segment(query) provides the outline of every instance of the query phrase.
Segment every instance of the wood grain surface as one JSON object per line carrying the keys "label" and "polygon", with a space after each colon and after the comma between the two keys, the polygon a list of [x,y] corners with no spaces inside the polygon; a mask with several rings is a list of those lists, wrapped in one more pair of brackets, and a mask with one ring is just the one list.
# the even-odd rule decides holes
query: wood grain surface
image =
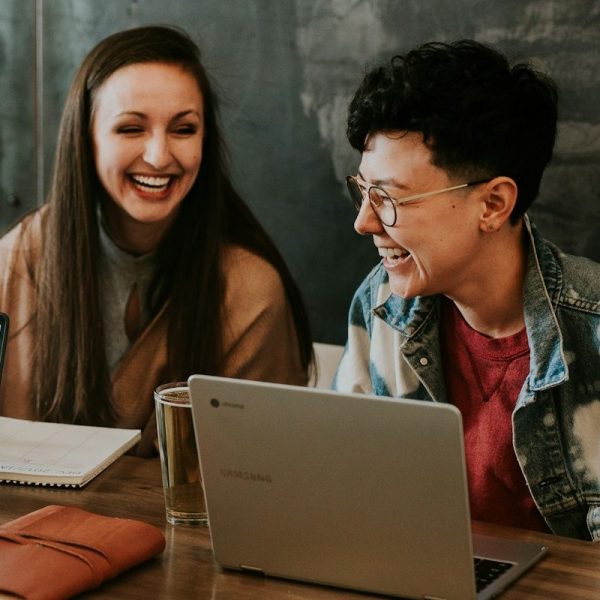
{"label": "wood grain surface", "polygon": [[[66,489],[23,486],[15,484],[0,484],[0,524],[49,504],[73,505],[105,515],[140,519],[158,526],[165,532],[167,546],[163,554],[119,576],[96,590],[85,594],[82,598],[141,599],[177,599],[246,600],[262,598],[277,600],[366,599],[374,596],[315,585],[224,571],[213,560],[208,528],[172,527],[165,522],[159,460],[124,456],[83,489]],[[540,542],[549,547],[549,554],[529,572],[502,595],[502,600],[596,600],[600,598],[600,545],[533,532],[474,522],[475,532]]]}

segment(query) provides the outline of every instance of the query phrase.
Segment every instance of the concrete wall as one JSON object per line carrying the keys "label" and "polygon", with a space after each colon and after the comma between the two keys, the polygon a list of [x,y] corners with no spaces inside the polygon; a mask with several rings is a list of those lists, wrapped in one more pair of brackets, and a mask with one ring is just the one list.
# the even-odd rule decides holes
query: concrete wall
{"label": "concrete wall", "polygon": [[[560,133],[555,158],[544,179],[541,195],[530,212],[543,234],[568,251],[600,260],[600,4],[597,0],[364,0],[149,0],[0,0],[0,225],[5,229],[19,213],[36,204],[50,175],[59,116],[69,81],[83,56],[100,39],[117,30],[149,23],[171,23],[184,27],[202,47],[207,66],[221,87],[223,124],[231,152],[234,176],[237,186],[281,248],[305,295],[317,341],[343,343],[347,308],[354,289],[378,259],[371,242],[353,233],[353,211],[345,194],[344,176],[355,171],[359,158],[344,139],[346,105],[367,66],[429,40],[447,41],[467,37],[492,44],[515,60],[530,60],[557,79],[560,89]],[[43,58],[36,71],[36,49]]]}

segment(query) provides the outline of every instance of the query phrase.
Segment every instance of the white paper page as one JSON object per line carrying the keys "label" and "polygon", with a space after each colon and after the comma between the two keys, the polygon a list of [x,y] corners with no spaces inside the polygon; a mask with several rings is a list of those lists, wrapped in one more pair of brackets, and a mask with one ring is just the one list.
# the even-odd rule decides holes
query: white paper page
{"label": "white paper page", "polygon": [[134,430],[26,421],[4,417],[0,417],[0,472],[11,473],[25,473],[64,476],[82,475],[102,463],[118,449],[138,434],[138,430]]}

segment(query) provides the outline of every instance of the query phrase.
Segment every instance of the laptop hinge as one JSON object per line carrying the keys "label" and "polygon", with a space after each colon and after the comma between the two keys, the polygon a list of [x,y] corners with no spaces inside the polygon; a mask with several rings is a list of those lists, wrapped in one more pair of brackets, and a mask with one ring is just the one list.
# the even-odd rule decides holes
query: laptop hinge
{"label": "laptop hinge", "polygon": [[254,573],[257,574],[264,575],[264,571],[261,568],[248,565],[244,565],[240,564],[239,567],[241,570]]}

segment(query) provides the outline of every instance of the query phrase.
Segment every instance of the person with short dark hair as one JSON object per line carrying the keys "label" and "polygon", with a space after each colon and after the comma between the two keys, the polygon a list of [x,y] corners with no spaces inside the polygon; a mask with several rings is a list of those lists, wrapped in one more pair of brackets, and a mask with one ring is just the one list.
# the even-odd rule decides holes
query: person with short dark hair
{"label": "person with short dark hair", "polygon": [[0,397],[0,415],[72,423],[143,429],[136,453],[145,456],[156,453],[153,389],[161,383],[185,380],[193,372],[300,385],[306,384],[312,359],[310,328],[301,295],[279,251],[232,185],[218,115],[216,94],[195,42],[183,31],[175,27],[151,26],[116,32],[98,43],[85,58],[70,87],[61,122],[54,169],[47,204],[26,217],[0,241],[0,308],[10,314],[12,324]]}
{"label": "person with short dark hair", "polygon": [[543,172],[552,155],[557,129],[557,88],[550,78],[526,64],[511,65],[502,54],[476,41],[464,40],[453,43],[427,43],[367,73],[350,103],[347,132],[350,143],[362,154],[358,174],[347,178],[349,191],[358,213],[354,227],[361,235],[370,235],[382,259],[358,288],[351,304],[347,345],[333,384],[338,390],[452,403],[461,409],[472,518],[600,541],[600,265],[588,259],[566,255],[540,236],[526,214],[538,193]]}

